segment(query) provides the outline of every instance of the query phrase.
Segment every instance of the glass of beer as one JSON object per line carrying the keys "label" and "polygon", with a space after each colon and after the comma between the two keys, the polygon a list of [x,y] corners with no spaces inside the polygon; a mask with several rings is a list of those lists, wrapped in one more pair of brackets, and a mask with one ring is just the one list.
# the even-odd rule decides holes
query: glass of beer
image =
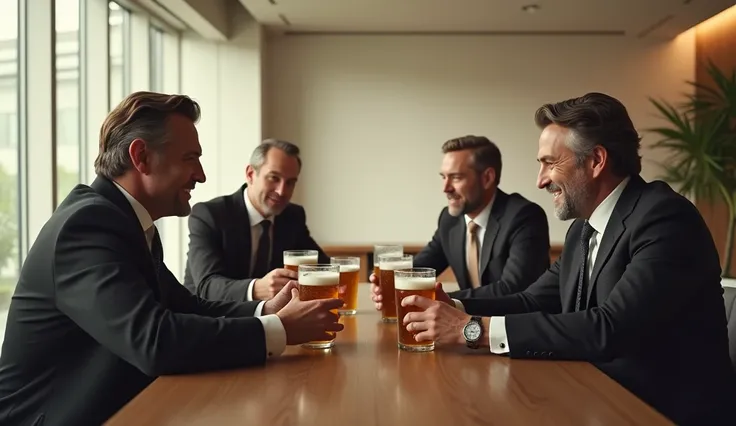
{"label": "glass of beer", "polygon": [[287,250],[283,252],[283,263],[285,268],[298,273],[298,266],[304,264],[318,264],[318,250]]}
{"label": "glass of beer", "polygon": [[331,264],[335,265],[339,265],[340,279],[340,286],[345,288],[345,293],[343,299],[345,305],[338,311],[342,315],[355,315],[357,310],[357,299],[360,268],[360,257],[331,257]]}
{"label": "glass of beer", "polygon": [[403,245],[374,245],[373,256],[373,273],[375,277],[376,281],[376,285],[380,285],[380,272],[379,257],[385,255],[392,255],[399,256],[403,255]]}
{"label": "glass of beer", "polygon": [[397,314],[394,281],[394,271],[398,269],[405,269],[412,268],[413,264],[413,255],[403,254],[401,255],[384,255],[379,257],[380,267],[380,283],[382,299],[382,322],[393,323],[397,322]]}
{"label": "glass of beer", "polygon": [[[340,279],[339,265],[313,264],[303,264],[298,265],[298,280],[299,296],[300,300],[305,301],[323,299],[338,299],[338,287]],[[333,336],[331,340],[321,341],[315,341],[302,344],[303,347],[318,349],[324,349],[334,347],[334,333],[329,333]],[[337,310],[333,310],[333,313],[337,314]]]}
{"label": "glass of beer", "polygon": [[409,269],[394,270],[394,277],[395,297],[397,309],[398,325],[398,347],[403,350],[413,352],[425,352],[434,350],[434,342],[417,342],[415,339],[415,333],[408,331],[403,324],[403,319],[406,314],[410,312],[416,312],[423,311],[419,308],[414,306],[405,307],[401,306],[402,299],[411,295],[416,295],[435,300],[435,292],[436,270],[431,268],[409,268]]}

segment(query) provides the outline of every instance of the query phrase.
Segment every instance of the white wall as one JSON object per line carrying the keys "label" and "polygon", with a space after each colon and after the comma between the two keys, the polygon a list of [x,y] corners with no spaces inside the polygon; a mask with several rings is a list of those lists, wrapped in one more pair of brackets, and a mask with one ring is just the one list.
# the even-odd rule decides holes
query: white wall
{"label": "white wall", "polygon": [[[547,211],[552,243],[562,243],[569,223],[554,218],[551,197],[536,188],[538,131],[533,122],[534,111],[544,103],[563,100],[592,91],[607,92],[623,101],[638,128],[645,129],[656,123],[647,96],[671,98],[688,89],[683,82],[694,78],[694,34],[685,34],[669,44],[651,44],[637,40],[607,37],[373,36],[283,36],[269,39],[267,49],[267,134],[296,142],[302,149],[305,164],[295,199],[306,206],[310,229],[321,244],[371,244],[379,241],[424,244],[432,236],[440,210],[446,203],[438,173],[441,159],[440,146],[446,139],[467,134],[483,134],[497,143],[503,154],[502,190],[519,193],[539,203]],[[650,161],[663,155],[645,150],[644,178],[650,180],[659,174]],[[653,140],[645,134],[645,145]]]}

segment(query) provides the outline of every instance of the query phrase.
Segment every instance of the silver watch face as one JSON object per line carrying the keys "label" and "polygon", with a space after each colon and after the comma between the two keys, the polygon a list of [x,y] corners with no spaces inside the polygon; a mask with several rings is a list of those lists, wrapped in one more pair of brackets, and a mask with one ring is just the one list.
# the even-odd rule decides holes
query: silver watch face
{"label": "silver watch face", "polygon": [[480,337],[481,333],[481,329],[480,325],[476,322],[472,322],[467,324],[464,330],[464,335],[466,340],[473,341],[477,341]]}

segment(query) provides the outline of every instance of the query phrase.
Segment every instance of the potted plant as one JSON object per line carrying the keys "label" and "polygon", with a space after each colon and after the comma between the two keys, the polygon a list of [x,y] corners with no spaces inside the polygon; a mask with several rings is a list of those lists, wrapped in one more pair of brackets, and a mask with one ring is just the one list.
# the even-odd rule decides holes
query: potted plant
{"label": "potted plant", "polygon": [[727,74],[709,62],[707,70],[713,84],[707,85],[696,82],[687,82],[695,88],[695,95],[687,95],[686,100],[676,106],[650,98],[652,103],[664,119],[668,122],[668,126],[648,129],[662,138],[652,146],[656,148],[668,149],[671,155],[659,165],[664,169],[663,179],[676,186],[683,195],[692,196],[697,200],[713,203],[721,201],[725,204],[728,214],[728,223],[722,268],[723,284],[736,285],[736,281],[731,273],[731,260],[734,248],[734,228],[736,224],[736,69]]}

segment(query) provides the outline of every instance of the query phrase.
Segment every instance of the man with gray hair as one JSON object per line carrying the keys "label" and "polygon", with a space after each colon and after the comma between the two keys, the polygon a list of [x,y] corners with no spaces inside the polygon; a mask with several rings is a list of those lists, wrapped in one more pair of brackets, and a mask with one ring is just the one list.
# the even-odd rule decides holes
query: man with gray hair
{"label": "man with gray hair", "polygon": [[290,142],[274,139],[266,139],[256,148],[246,169],[246,183],[232,194],[194,205],[189,219],[190,241],[184,283],[193,293],[208,299],[238,301],[268,300],[275,296],[289,281],[298,279],[296,272],[283,268],[283,250],[317,250],[319,263],[329,263],[329,258],[311,236],[306,223],[306,216],[303,207],[290,203],[302,165],[298,147]]}

